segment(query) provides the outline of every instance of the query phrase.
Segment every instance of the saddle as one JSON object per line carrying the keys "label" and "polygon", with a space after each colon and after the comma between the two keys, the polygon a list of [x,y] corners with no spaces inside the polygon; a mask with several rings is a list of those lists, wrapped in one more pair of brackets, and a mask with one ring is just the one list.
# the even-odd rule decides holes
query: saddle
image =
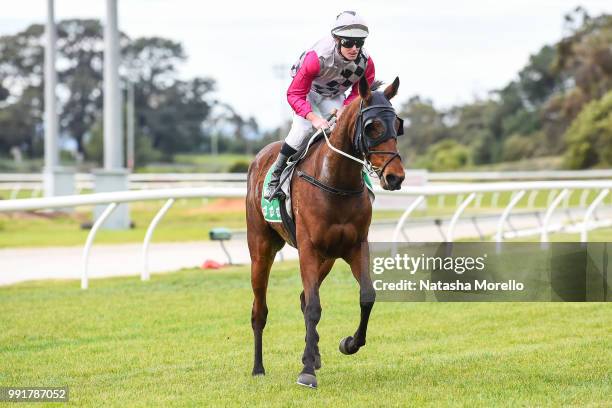
{"label": "saddle", "polygon": [[[266,221],[277,223],[282,223],[284,227],[289,234],[291,240],[290,245],[297,249],[296,230],[293,212],[291,202],[291,181],[297,165],[304,159],[310,148],[318,143],[322,140],[323,136],[321,132],[317,132],[310,138],[309,142],[288,159],[287,165],[281,174],[279,187],[280,193],[277,198],[267,201],[262,194],[261,201],[262,212]],[[331,188],[321,183],[317,180],[303,172],[298,171],[297,175],[309,182],[316,185],[320,188],[331,193],[343,195],[350,195],[356,193]],[[363,169],[362,173],[365,187],[366,188],[371,202],[374,202],[375,197],[371,180],[367,172]],[[263,192],[267,188],[273,171],[273,166],[271,166],[267,173],[263,183]],[[363,190],[358,191],[360,194]]]}

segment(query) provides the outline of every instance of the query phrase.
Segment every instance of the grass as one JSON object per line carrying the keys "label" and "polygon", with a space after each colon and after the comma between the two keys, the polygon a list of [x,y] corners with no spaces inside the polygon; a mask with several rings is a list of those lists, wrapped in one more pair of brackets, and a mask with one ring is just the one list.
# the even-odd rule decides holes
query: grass
{"label": "grass", "polygon": [[[60,213],[42,214],[19,213],[11,214],[0,214],[0,247],[47,246],[51,245],[60,246],[83,245],[89,232],[79,227],[84,222],[91,222],[92,210],[87,208],[79,208],[76,212],[69,214]],[[155,231],[153,238],[156,242],[181,242],[208,239],[208,232],[211,228],[222,226],[237,229],[245,228],[245,217],[244,210],[236,210],[236,200],[199,200],[178,200],[168,212]],[[110,244],[142,242],[147,228],[156,213],[162,207],[163,202],[148,201],[130,204],[131,219],[136,224],[134,229],[120,231],[100,230],[95,238],[95,243]]]}
{"label": "grass", "polygon": [[506,162],[501,162],[493,164],[483,165],[473,165],[466,168],[463,170],[470,171],[526,171],[549,170],[558,170],[563,169],[563,156],[546,156],[544,157],[540,157],[528,158],[516,161]]}
{"label": "grass", "polygon": [[151,164],[137,169],[137,173],[154,173],[177,172],[196,172],[205,173],[230,172],[236,163],[246,163],[246,165],[252,161],[253,156],[242,154],[220,154],[216,155],[200,154],[178,154],[173,157],[173,163],[161,164]]}
{"label": "grass", "polygon": [[[602,228],[589,231],[588,234],[588,242],[612,242],[612,228]],[[551,233],[548,239],[552,242],[580,242],[580,233],[571,234],[573,233]],[[511,239],[510,241],[521,242],[540,242],[540,235],[532,235],[534,236],[523,237],[515,239]]]}
{"label": "grass", "polygon": [[304,344],[304,328],[299,306],[301,284],[295,263],[279,264],[272,272],[268,298],[269,316],[264,338],[264,361],[268,375],[262,378],[251,378],[252,336],[250,325],[251,290],[248,267],[235,267],[217,271],[185,270],[174,274],[157,275],[145,283],[129,278],[95,280],[88,291],[79,291],[77,281],[33,282],[0,288],[0,385],[31,386],[69,386],[71,402],[79,406],[412,406],[609,406],[612,387],[610,364],[612,357],[612,313],[609,303],[376,303],[371,320],[367,346],[354,356],[342,356],[337,349],[339,339],[354,332],[358,319],[358,289],[345,264],[339,262],[321,288],[323,315],[319,328],[323,368],[318,373],[319,389],[315,391],[295,386]]}

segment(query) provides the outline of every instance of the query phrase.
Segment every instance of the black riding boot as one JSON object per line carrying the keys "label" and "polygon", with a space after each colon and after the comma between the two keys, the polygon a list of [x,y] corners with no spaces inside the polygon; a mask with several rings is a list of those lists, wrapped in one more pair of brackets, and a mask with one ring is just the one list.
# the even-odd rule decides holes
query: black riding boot
{"label": "black riding boot", "polygon": [[283,171],[287,165],[287,159],[297,151],[285,143],[284,143],[277,157],[276,161],[272,165],[274,169],[272,173],[270,181],[266,190],[264,193],[264,198],[269,201],[278,196],[280,191],[278,188],[280,182],[280,178]]}

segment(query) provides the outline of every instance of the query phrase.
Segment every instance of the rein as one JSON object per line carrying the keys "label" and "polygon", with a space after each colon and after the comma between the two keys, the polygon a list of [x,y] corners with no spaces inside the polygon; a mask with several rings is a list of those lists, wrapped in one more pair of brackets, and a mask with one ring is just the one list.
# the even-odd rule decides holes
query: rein
{"label": "rein", "polygon": [[317,187],[326,192],[342,196],[353,196],[360,195],[364,190],[365,184],[362,179],[361,187],[356,190],[345,190],[336,188],[325,184],[313,177],[300,170],[297,171],[298,176],[313,185]]}

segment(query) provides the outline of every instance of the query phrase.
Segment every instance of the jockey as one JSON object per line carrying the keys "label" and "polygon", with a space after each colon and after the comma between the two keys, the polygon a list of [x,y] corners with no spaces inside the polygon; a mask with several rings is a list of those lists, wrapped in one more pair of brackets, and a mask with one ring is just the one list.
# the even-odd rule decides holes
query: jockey
{"label": "jockey", "polygon": [[[358,82],[364,75],[371,86],[375,77],[374,63],[368,53],[363,48],[364,42],[369,33],[368,27],[363,19],[353,11],[344,11],[338,15],[329,35],[320,40],[308,50],[303,53],[300,58],[291,68],[292,81],[287,91],[287,99],[294,112],[292,126],[275,162],[270,182],[264,194],[264,198],[269,201],[278,195],[280,176],[287,163],[287,159],[303,146],[308,140],[313,128],[318,129],[326,128],[330,126],[325,118],[336,109],[339,117],[344,107],[358,96]],[[345,98],[345,90],[352,88],[349,96]]]}

